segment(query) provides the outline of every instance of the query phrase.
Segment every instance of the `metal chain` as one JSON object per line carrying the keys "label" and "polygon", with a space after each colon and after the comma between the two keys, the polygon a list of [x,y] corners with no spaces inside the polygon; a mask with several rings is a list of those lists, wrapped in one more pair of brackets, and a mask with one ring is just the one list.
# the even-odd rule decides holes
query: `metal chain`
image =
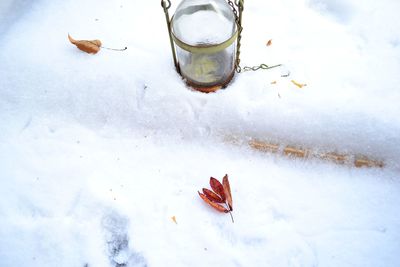
{"label": "metal chain", "polygon": [[240,59],[241,39],[242,38],[241,34],[243,30],[242,23],[241,18],[242,20],[242,13],[244,8],[243,4],[244,0],[235,0],[235,2],[231,1],[233,0],[228,0],[228,3],[232,9],[233,12],[235,17],[235,21],[238,29],[237,28],[238,33],[236,51],[235,71],[239,73],[242,72],[242,68],[240,66]]}
{"label": "metal chain", "polygon": [[256,71],[261,69],[265,70],[274,68],[282,66],[280,65],[282,64],[272,65],[274,66],[269,66],[265,64],[261,64],[257,66],[251,66],[253,67],[246,66],[242,68],[240,65],[241,43],[243,27],[242,24],[242,15],[244,8],[244,0],[234,0],[234,3],[232,0],[228,0],[228,3],[231,7],[233,11],[238,29],[238,35],[236,51],[236,55],[235,68],[236,72],[240,73],[248,71]]}
{"label": "metal chain", "polygon": [[161,5],[163,8],[167,25],[170,41],[171,49],[175,66],[178,73],[180,73],[180,66],[179,66],[177,58],[173,40],[172,36],[171,23],[171,22],[168,10],[171,6],[171,1],[169,0],[161,0]]}
{"label": "metal chain", "polygon": [[241,70],[241,72],[252,71],[256,71],[261,69],[265,70],[274,68],[282,66],[282,64],[272,65],[274,66],[269,66],[265,64],[259,64],[261,65],[251,67],[247,66],[243,67]]}

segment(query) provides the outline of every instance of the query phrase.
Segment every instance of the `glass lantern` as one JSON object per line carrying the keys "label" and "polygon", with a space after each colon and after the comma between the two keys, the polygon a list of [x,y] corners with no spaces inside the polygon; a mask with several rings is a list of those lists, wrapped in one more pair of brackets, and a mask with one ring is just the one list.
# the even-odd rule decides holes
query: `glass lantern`
{"label": "glass lantern", "polygon": [[204,92],[212,92],[226,86],[231,80],[235,74],[236,49],[238,34],[237,16],[234,12],[233,7],[229,5],[227,1],[223,0],[183,0],[178,6],[172,19],[170,20],[167,10],[171,5],[170,1],[166,2],[162,0],[162,5],[166,14],[166,16],[174,60],[177,70],[188,84],[195,89]]}

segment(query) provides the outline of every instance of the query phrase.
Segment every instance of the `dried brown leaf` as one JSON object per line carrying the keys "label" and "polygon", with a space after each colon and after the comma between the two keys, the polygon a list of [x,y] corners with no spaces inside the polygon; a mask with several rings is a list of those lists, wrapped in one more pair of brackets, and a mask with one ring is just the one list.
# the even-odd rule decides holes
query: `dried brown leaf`
{"label": "dried brown leaf", "polygon": [[228,213],[230,211],[228,210],[224,207],[216,203],[211,201],[211,200],[206,197],[207,196],[203,194],[199,192],[198,191],[199,196],[208,204],[215,209],[220,212]]}
{"label": "dried brown leaf", "polygon": [[224,202],[219,195],[216,194],[210,190],[205,188],[202,189],[202,190],[204,194],[205,194],[207,198],[214,202],[219,203],[224,203]]}
{"label": "dried brown leaf", "polygon": [[226,199],[223,186],[216,178],[210,177],[210,185],[212,189],[216,194],[220,196],[223,202],[225,202]]}
{"label": "dried brown leaf", "polygon": [[232,197],[231,193],[230,184],[228,179],[228,175],[226,174],[223,178],[223,187],[226,198],[226,200],[228,204],[230,211],[234,210],[233,209],[232,201]]}
{"label": "dried brown leaf", "polygon": [[77,40],[73,39],[68,33],[68,38],[71,43],[77,46],[77,48],[87,53],[95,54],[100,50],[101,46],[101,41],[99,40]]}
{"label": "dried brown leaf", "polygon": [[171,218],[174,223],[177,224],[178,224],[176,218],[176,216],[172,216]]}
{"label": "dried brown leaf", "polygon": [[273,45],[272,44],[272,39],[270,39],[267,43],[266,45],[269,46]]}

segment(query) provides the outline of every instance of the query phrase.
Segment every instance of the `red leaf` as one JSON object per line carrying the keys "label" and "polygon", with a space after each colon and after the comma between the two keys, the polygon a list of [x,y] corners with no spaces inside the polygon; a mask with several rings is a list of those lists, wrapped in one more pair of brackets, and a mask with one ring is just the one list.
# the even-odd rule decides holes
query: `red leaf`
{"label": "red leaf", "polygon": [[224,203],[226,199],[223,186],[218,180],[212,177],[210,177],[210,185],[214,192],[221,197],[221,198]]}
{"label": "red leaf", "polygon": [[227,173],[223,178],[223,187],[226,198],[226,200],[231,212],[233,209],[232,202],[232,198],[230,186],[228,178],[228,177]]}
{"label": "red leaf", "polygon": [[211,200],[206,197],[207,196],[203,194],[199,192],[198,191],[199,196],[208,204],[215,209],[220,212],[228,213],[230,211],[228,210],[222,206],[217,204],[217,203],[212,202]]}
{"label": "red leaf", "polygon": [[204,194],[205,194],[207,198],[214,202],[219,203],[224,203],[224,202],[219,195],[216,194],[210,190],[205,188],[202,189]]}

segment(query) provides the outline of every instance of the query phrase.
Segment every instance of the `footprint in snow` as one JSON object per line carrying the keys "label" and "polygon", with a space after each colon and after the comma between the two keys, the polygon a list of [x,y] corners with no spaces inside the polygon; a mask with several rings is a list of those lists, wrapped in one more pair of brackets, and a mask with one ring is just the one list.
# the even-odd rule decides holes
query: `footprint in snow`
{"label": "footprint in snow", "polygon": [[105,233],[105,241],[107,246],[108,254],[109,259],[113,266],[118,267],[147,267],[146,261],[140,253],[133,251],[133,249],[129,247],[130,243],[128,232],[129,219],[115,212],[111,212],[111,213],[103,217],[102,223]]}

